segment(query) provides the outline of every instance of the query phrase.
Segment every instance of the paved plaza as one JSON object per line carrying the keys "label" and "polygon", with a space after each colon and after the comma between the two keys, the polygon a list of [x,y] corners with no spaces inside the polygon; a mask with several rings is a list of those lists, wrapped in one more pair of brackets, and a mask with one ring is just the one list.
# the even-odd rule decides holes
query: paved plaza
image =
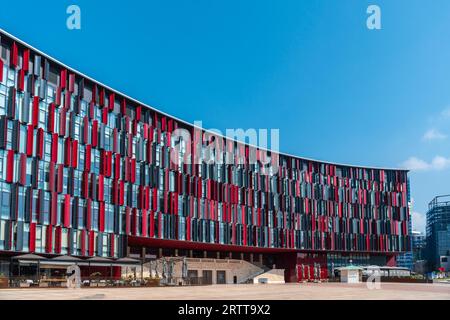
{"label": "paved plaza", "polygon": [[339,299],[385,300],[406,299],[429,299],[450,300],[450,284],[416,284],[382,283],[381,289],[370,290],[363,284],[322,283],[322,284],[308,283],[310,284],[230,285],[221,285],[189,287],[118,288],[66,289],[6,289],[0,290],[0,300],[97,300],[162,300],[211,300],[286,300]]}

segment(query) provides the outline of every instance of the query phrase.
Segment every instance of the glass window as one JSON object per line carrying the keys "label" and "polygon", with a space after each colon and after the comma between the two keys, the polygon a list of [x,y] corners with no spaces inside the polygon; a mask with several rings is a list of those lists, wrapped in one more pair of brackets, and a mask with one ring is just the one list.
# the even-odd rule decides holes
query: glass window
{"label": "glass window", "polygon": [[0,250],[4,250],[5,248],[4,244],[5,246],[6,230],[6,221],[2,220],[0,220]]}
{"label": "glass window", "polygon": [[4,219],[10,219],[10,207],[11,189],[10,185],[2,181],[1,186],[2,186],[1,191],[0,200],[1,198],[1,206],[0,210],[1,218]]}

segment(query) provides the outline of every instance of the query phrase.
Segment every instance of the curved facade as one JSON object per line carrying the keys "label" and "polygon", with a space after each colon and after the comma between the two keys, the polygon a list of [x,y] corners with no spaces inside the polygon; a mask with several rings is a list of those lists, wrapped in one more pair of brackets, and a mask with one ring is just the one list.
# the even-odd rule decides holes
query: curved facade
{"label": "curved facade", "polygon": [[[123,257],[137,248],[169,249],[271,254],[293,253],[297,259],[339,259],[351,254],[357,257],[388,257],[409,249],[407,188],[407,172],[402,170],[355,167],[322,162],[272,153],[220,137],[224,150],[213,155],[224,164],[206,164],[203,131],[121,94],[65,66],[8,34],[1,32],[0,87],[0,186],[2,194],[0,202],[0,251],[5,253],[32,252],[51,255],[65,254],[79,256]],[[191,142],[174,133],[178,128],[190,133]]]}

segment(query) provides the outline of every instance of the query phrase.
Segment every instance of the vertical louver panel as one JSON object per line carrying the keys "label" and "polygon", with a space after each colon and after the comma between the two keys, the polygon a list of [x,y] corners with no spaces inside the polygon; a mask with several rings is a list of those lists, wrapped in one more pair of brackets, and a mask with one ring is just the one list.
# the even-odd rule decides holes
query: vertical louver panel
{"label": "vertical louver panel", "polygon": [[126,100],[124,97],[121,102],[120,111],[120,112],[122,116],[126,115],[126,111],[127,105]]}
{"label": "vertical louver panel", "polygon": [[109,111],[113,111],[115,106],[115,93],[110,93],[109,98],[109,107],[108,105]]}
{"label": "vertical louver panel", "polygon": [[41,159],[43,158],[44,146],[44,131],[42,128],[38,128],[37,132],[36,145],[36,154],[39,159]]}
{"label": "vertical louver panel", "polygon": [[44,59],[43,70],[43,76],[42,74],[43,79],[47,80],[47,81],[49,80],[50,70],[50,65],[47,59]]}
{"label": "vertical louver panel", "polygon": [[75,169],[78,167],[78,142],[79,141],[75,140],[72,143],[72,156],[71,160],[72,160],[71,166]]}
{"label": "vertical louver panel", "polygon": [[100,88],[99,91],[99,104],[101,108],[102,106],[102,109],[105,105],[105,92],[104,88]]}
{"label": "vertical louver panel", "polygon": [[62,234],[62,229],[60,226],[56,226],[58,227],[55,227],[55,247],[54,251],[56,254],[60,254],[61,252]]}
{"label": "vertical louver panel", "polygon": [[52,136],[52,140],[51,157],[51,161],[55,163],[59,162],[58,161],[58,145],[59,139],[58,134],[53,134]]}
{"label": "vertical louver panel", "polygon": [[36,246],[36,223],[30,223],[29,230],[29,249],[30,253],[34,253],[36,249],[35,244]]}
{"label": "vertical louver panel", "polygon": [[61,109],[60,111],[59,124],[59,136],[64,137],[67,135],[66,127],[67,121],[67,112],[65,109]]}
{"label": "vertical louver panel", "polygon": [[91,141],[92,147],[96,148],[98,143],[98,135],[99,137],[98,130],[98,121],[96,120],[95,119],[92,123],[92,130]]}
{"label": "vertical louver panel", "polygon": [[65,88],[66,90],[67,82],[67,71],[66,69],[62,69],[60,72],[60,88],[64,90]]}
{"label": "vertical louver panel", "polygon": [[41,77],[41,57],[39,55],[35,55],[34,58],[34,75],[38,77]]}
{"label": "vertical louver panel", "polygon": [[16,88],[12,87],[10,87],[8,93],[8,98],[7,111],[7,115],[9,119],[13,119],[15,118],[16,108]]}
{"label": "vertical louver panel", "polygon": [[83,169],[87,172],[90,172],[91,168],[91,145],[86,145],[85,150],[85,168]]}
{"label": "vertical louver panel", "polygon": [[105,203],[103,202],[99,202],[99,232],[104,232],[105,230]]}
{"label": "vertical louver panel", "polygon": [[12,150],[8,150],[7,154],[7,158],[6,177],[6,182],[11,183],[13,182],[14,174],[14,151]]}
{"label": "vertical louver panel", "polygon": [[53,133],[54,132],[55,118],[55,106],[52,102],[48,107],[48,115],[47,126],[47,130],[49,133]]}
{"label": "vertical louver panel", "polygon": [[69,228],[70,226],[70,221],[71,203],[71,198],[68,194],[64,196],[64,216],[63,214],[64,219],[63,220],[63,224],[65,228]]}
{"label": "vertical louver panel", "polygon": [[33,125],[28,125],[27,128],[27,155],[28,157],[32,157],[33,156],[34,140],[34,129]]}
{"label": "vertical louver panel", "polygon": [[79,82],[78,85],[78,94],[79,98],[83,99],[84,97],[85,81],[83,77]]}
{"label": "vertical louver panel", "polygon": [[69,84],[68,91],[71,93],[73,93],[75,89],[75,74],[70,74],[69,77]]}
{"label": "vertical louver panel", "polygon": [[90,256],[94,256],[94,248],[95,244],[94,242],[95,236],[94,231],[89,231],[89,244],[88,249],[89,247],[88,254]]}
{"label": "vertical louver panel", "polygon": [[23,69],[18,72],[17,86],[17,90],[20,92],[23,92],[25,89],[25,71]]}
{"label": "vertical louver panel", "polygon": [[70,166],[72,162],[71,158],[72,154],[72,142],[70,138],[66,138],[64,142],[64,165],[65,167],[69,167]]}
{"label": "vertical louver panel", "polygon": [[39,117],[39,98],[40,97],[36,96],[33,98],[32,109],[32,125],[35,127],[39,126],[38,125]]}
{"label": "vertical louver panel", "polygon": [[18,67],[19,59],[18,47],[16,42],[14,41],[11,47],[10,54],[10,67],[12,68],[16,68]]}
{"label": "vertical louver panel", "polygon": [[27,171],[26,173],[27,155],[25,154],[20,154],[19,163],[19,180],[18,182],[23,186],[27,185],[26,184],[26,179]]}
{"label": "vertical louver panel", "polygon": [[52,253],[53,251],[53,228],[51,225],[47,227],[46,236],[46,245],[45,247],[46,253]]}

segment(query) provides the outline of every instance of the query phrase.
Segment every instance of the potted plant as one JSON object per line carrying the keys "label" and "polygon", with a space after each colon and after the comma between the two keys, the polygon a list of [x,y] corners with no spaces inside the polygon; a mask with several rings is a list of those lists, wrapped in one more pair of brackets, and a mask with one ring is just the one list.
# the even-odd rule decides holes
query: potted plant
{"label": "potted plant", "polygon": [[102,275],[100,272],[93,272],[95,273],[90,274],[90,287],[98,287],[99,282]]}
{"label": "potted plant", "polygon": [[8,286],[8,277],[7,277],[2,273],[0,273],[0,288],[7,288]]}
{"label": "potted plant", "polygon": [[154,277],[147,277],[149,278],[145,278],[145,286],[150,287],[155,287],[160,286],[160,278]]}

